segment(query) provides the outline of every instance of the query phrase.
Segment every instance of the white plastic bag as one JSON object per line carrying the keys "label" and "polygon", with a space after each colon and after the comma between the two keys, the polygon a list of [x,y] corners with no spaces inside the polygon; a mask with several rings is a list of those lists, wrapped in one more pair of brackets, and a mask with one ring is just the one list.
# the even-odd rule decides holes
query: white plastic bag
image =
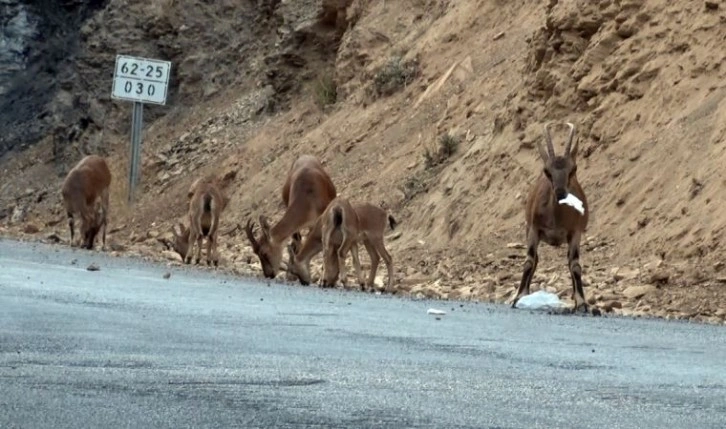
{"label": "white plastic bag", "polygon": [[566,306],[566,304],[560,300],[557,295],[543,290],[538,291],[522,297],[518,300],[515,307],[520,309],[539,310],[549,310],[562,308]]}
{"label": "white plastic bag", "polygon": [[570,193],[563,199],[558,201],[560,205],[561,204],[569,205],[582,214],[584,214],[584,207],[583,203],[579,198]]}

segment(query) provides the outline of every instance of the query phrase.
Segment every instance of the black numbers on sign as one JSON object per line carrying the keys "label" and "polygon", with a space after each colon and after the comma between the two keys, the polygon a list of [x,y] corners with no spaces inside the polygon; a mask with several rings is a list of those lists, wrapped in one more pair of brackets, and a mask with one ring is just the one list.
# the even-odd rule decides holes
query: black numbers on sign
{"label": "black numbers on sign", "polygon": [[[143,82],[136,82],[126,81],[124,85],[124,92],[128,94],[133,92],[138,95],[143,95],[145,90],[147,96],[152,97],[155,95],[156,89],[155,85],[151,83],[147,84],[145,88]],[[134,91],[134,82],[136,84],[136,88]]]}
{"label": "black numbers on sign", "polygon": [[163,67],[161,66],[156,66],[155,68],[151,65],[147,65],[146,67],[147,71],[146,73],[146,77],[154,77],[158,78],[162,77],[163,73]]}
{"label": "black numbers on sign", "polygon": [[129,66],[127,62],[123,62],[120,70],[122,74],[127,74],[136,75],[137,69],[138,71],[139,66],[137,63],[133,63]]}

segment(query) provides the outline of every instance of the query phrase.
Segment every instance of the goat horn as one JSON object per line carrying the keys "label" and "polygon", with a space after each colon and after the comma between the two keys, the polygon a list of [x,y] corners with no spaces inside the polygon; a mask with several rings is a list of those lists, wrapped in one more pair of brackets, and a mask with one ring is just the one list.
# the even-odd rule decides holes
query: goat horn
{"label": "goat horn", "polygon": [[550,133],[550,128],[552,124],[553,123],[549,122],[545,124],[544,129],[544,133],[547,145],[547,147],[548,153],[551,158],[555,158],[555,154],[553,145]]}
{"label": "goat horn", "polygon": [[567,122],[567,124],[570,129],[568,140],[565,149],[565,154],[568,155],[570,154],[571,146],[575,132],[575,127],[573,123]]}
{"label": "goat horn", "polygon": [[253,228],[254,224],[249,218],[245,227],[245,229],[244,227],[247,236],[255,249],[258,245],[257,241],[254,236]]}

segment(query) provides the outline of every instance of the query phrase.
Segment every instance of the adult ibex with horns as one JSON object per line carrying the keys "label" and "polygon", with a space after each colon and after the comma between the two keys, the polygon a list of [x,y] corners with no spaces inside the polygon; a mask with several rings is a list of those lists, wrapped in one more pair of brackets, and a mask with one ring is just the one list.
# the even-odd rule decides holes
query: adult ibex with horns
{"label": "adult ibex with horns", "polygon": [[525,209],[526,222],[527,252],[522,278],[512,305],[514,308],[519,299],[530,292],[530,286],[538,261],[538,243],[542,241],[556,247],[568,242],[568,261],[573,290],[574,311],[581,307],[587,310],[582,281],[582,269],[579,261],[581,237],[587,226],[589,213],[586,197],[576,177],[577,168],[576,161],[578,142],[572,145],[576,127],[568,121],[569,135],[562,157],[555,154],[550,132],[551,123],[547,123],[544,128],[544,135],[547,145],[547,152],[542,146],[541,142],[537,142],[538,151],[544,165],[542,172],[529,193]]}

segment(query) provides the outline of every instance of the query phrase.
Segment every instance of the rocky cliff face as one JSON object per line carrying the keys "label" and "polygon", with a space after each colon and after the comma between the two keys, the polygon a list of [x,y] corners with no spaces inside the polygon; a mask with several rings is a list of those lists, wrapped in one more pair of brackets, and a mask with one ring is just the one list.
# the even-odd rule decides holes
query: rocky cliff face
{"label": "rocky cliff face", "polygon": [[0,127],[4,132],[0,136],[0,155],[13,148],[25,148],[37,141],[57,126],[71,122],[79,106],[71,99],[57,97],[62,88],[70,88],[77,77],[74,72],[76,56],[80,50],[79,37],[81,27],[86,20],[106,4],[106,0],[65,0],[57,1],[3,0],[0,4],[0,22],[2,29],[0,36]]}

